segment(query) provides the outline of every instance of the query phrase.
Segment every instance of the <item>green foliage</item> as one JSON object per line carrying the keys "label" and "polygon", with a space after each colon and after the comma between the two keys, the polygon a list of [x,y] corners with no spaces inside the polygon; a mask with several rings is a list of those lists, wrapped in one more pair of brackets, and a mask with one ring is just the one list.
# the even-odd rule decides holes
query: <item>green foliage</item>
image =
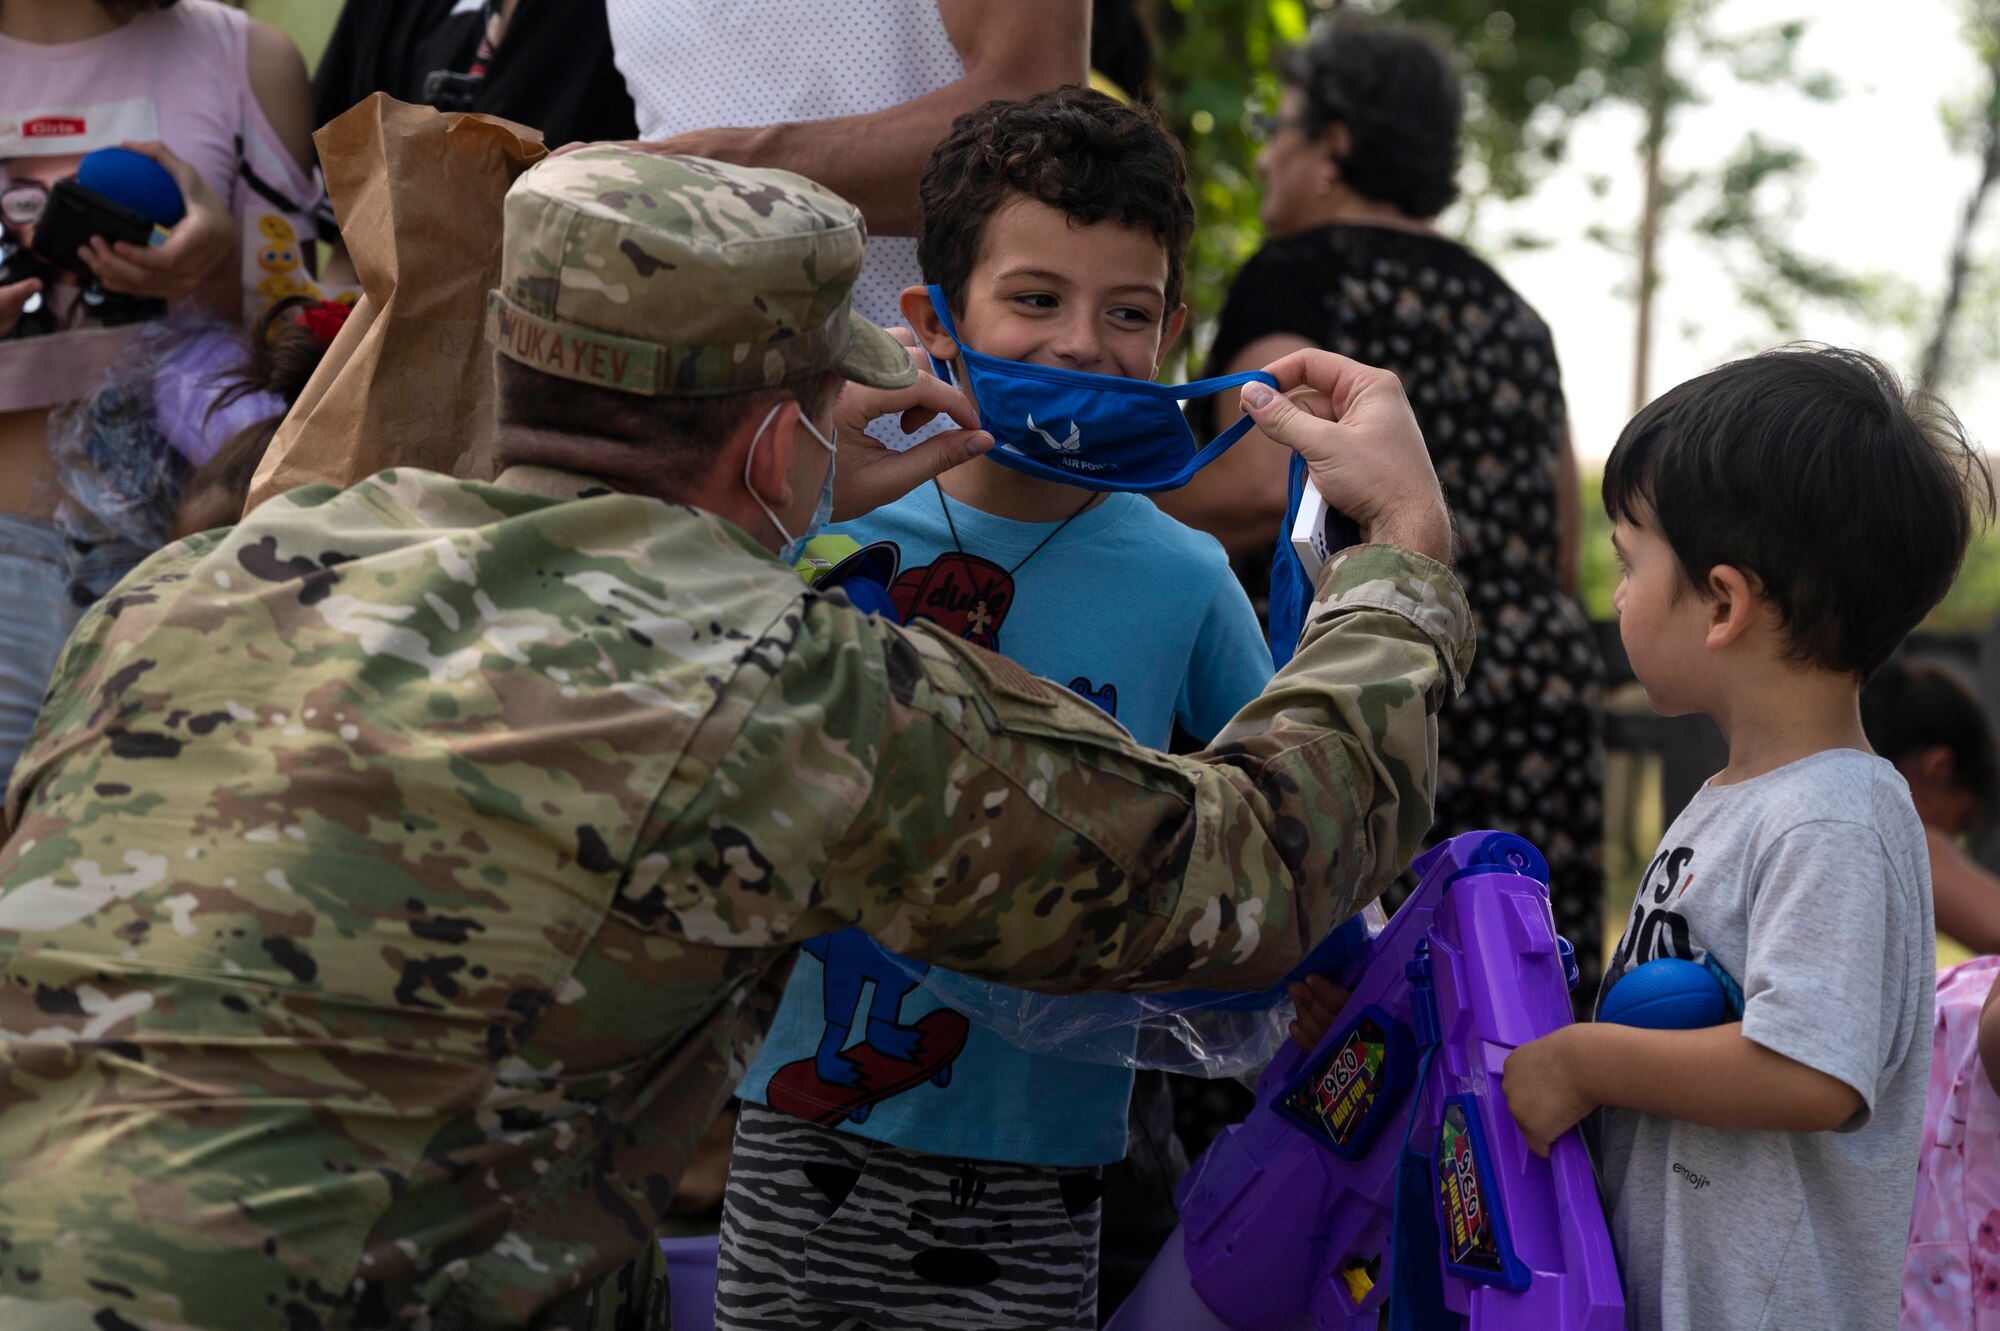
{"label": "green foliage", "polygon": [[1251,166],[1258,147],[1249,128],[1252,115],[1276,106],[1277,94],[1273,63],[1281,49],[1304,38],[1309,13],[1300,0],[1172,0],[1154,7],[1160,113],[1186,147],[1198,218],[1188,269],[1187,300],[1199,320],[1211,320],[1219,313],[1228,281],[1264,238],[1257,214],[1259,190]]}
{"label": "green foliage", "polygon": [[1582,508],[1582,529],[1579,553],[1579,579],[1578,598],[1594,621],[1615,618],[1612,599],[1619,577],[1615,553],[1611,544],[1611,522],[1604,509],[1601,497],[1602,469],[1583,473],[1580,479],[1580,500]]}
{"label": "green foliage", "polygon": [[1962,210],[1947,265],[1943,291],[1934,313],[1919,376],[1927,387],[1949,387],[1992,360],[1996,353],[1996,324],[2000,324],[2000,300],[1996,300],[1996,286],[2000,286],[2000,262],[1980,251],[1982,221],[1992,189],[2000,180],[2000,0],[1962,0],[1962,37],[1988,72],[1979,95],[1948,98],[1939,108],[1947,140],[1954,151],[1975,155],[1980,161],[1980,176]]}
{"label": "green foliage", "polygon": [[[1886,322],[1905,317],[1914,305],[1908,285],[1882,273],[1854,273],[1796,248],[1788,239],[1792,223],[1803,211],[1802,188],[1814,166],[1800,150],[1751,130],[1732,152],[1687,170],[1662,169],[1659,227],[1663,234],[1680,228],[1698,239],[1732,283],[1739,305],[1759,315],[1771,334],[1798,337],[1803,313],[1809,308],[1830,307]],[[1665,140],[1683,111],[1703,101],[1698,85],[1720,75],[1736,84],[1781,90],[1821,103],[1840,97],[1843,88],[1831,74],[1803,67],[1799,53],[1806,22],[1792,19],[1743,32],[1716,30],[1712,0],[1664,0],[1659,12],[1668,29],[1669,43],[1658,52],[1658,66],[1633,86],[1634,100],[1648,111],[1652,129]],[[1596,227],[1591,237],[1623,253],[1636,249],[1636,230]],[[1746,350],[1768,340],[1760,336],[1749,339]]]}
{"label": "green foliage", "polygon": [[342,7],[327,0],[242,0],[241,6],[254,18],[272,23],[288,32],[299,45],[310,67],[316,67]]}
{"label": "green foliage", "polygon": [[1804,210],[1799,188],[1811,165],[1796,147],[1772,143],[1753,130],[1733,155],[1707,173],[1705,207],[1691,222],[1692,233],[1709,242],[1744,306],[1761,313],[1772,330],[1784,337],[1799,336],[1801,308],[1808,304],[1831,305],[1864,314],[1882,313],[1898,286],[1887,277],[1857,275],[1795,249],[1784,238],[1790,221]]}
{"label": "green foliage", "polygon": [[1945,598],[1926,620],[1922,628],[1933,631],[1984,632],[1994,625],[1996,610],[2000,610],[2000,530],[1985,528],[1975,537],[1958,578]]}
{"label": "green foliage", "polygon": [[1665,8],[1655,0],[1605,0],[1599,5],[1523,0],[1497,7],[1485,0],[1404,0],[1372,8],[1400,19],[1431,24],[1446,35],[1458,53],[1467,91],[1468,194],[1478,197],[1516,198],[1528,192],[1546,169],[1564,160],[1569,132],[1577,118],[1609,100],[1628,99],[1665,37]]}

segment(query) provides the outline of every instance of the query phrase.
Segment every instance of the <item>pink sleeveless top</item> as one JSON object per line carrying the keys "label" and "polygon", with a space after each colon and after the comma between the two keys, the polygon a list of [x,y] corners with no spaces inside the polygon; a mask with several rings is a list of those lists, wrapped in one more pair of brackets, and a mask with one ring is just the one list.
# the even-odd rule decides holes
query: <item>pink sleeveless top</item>
{"label": "pink sleeveless top", "polygon": [[[30,43],[0,35],[0,185],[28,177],[48,183],[73,172],[82,154],[121,142],[158,140],[191,164],[241,219],[253,207],[273,211],[265,198],[276,193],[293,206],[276,209],[301,241],[311,237],[308,215],[317,202],[316,186],[285,150],[251,91],[248,67],[249,20],[242,12],[211,0],[184,0],[170,9],[145,14],[106,34],[67,44]],[[76,293],[63,292],[54,305],[66,326],[60,331],[0,342],[0,412],[52,406],[83,397],[136,336],[139,327],[94,328],[63,313]]]}
{"label": "pink sleeveless top", "polygon": [[2000,1331],[2000,1101],[1978,1057],[1977,1040],[1980,1011],[2000,969],[2000,956],[1975,958],[1938,974],[1933,1054],[1908,1246],[1899,1326],[1904,1331]]}

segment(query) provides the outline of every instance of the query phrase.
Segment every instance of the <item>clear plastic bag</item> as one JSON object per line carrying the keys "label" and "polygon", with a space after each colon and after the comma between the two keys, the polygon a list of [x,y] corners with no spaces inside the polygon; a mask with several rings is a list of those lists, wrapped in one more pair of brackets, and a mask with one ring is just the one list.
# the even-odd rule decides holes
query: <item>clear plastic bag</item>
{"label": "clear plastic bag", "polygon": [[1260,1070],[1287,1037],[1294,1011],[1285,986],[1308,973],[1335,974],[1387,920],[1379,906],[1372,905],[1336,930],[1280,984],[1260,992],[1184,990],[1157,994],[1045,995],[977,979],[899,957],[893,959],[932,997],[1020,1048],[1073,1061],[1167,1071],[1214,1079]]}
{"label": "clear plastic bag", "polygon": [[65,498],[59,516],[67,535],[79,542],[123,541],[148,552],[165,544],[186,477],[239,427],[285,410],[282,400],[263,392],[218,406],[230,378],[250,360],[250,345],[243,332],[206,314],[177,313],[146,327],[130,350],[86,398],[58,409],[51,418],[49,438]]}

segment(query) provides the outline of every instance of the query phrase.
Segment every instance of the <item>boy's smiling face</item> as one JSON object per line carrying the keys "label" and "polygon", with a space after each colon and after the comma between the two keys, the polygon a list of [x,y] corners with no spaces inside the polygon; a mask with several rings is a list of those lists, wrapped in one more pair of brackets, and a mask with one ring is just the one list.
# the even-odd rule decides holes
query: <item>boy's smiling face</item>
{"label": "boy's smiling face", "polygon": [[[1149,231],[1108,220],[1089,225],[1073,222],[1063,211],[1025,195],[1017,195],[989,219],[955,321],[966,346],[991,356],[1026,363],[1150,381],[1185,320],[1186,308],[1165,309],[1168,258],[1164,245]],[[955,359],[958,349],[932,316],[924,288],[906,290],[902,308],[928,351],[942,361]]]}

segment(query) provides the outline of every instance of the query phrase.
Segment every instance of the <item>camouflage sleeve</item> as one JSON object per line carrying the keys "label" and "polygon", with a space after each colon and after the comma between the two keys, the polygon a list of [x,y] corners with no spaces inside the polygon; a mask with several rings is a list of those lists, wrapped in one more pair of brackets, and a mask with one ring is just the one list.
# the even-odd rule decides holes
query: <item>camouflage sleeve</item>
{"label": "camouflage sleeve", "polygon": [[1277,980],[1327,929],[1376,897],[1415,853],[1432,819],[1437,710],[1447,690],[1457,691],[1472,654],[1471,618],[1460,587],[1445,568],[1397,547],[1369,546],[1347,552],[1324,568],[1296,657],[1197,757],[1177,759],[1142,747],[1091,705],[1002,659],[937,632],[878,626],[889,697],[870,790],[821,875],[823,894],[801,923],[811,931],[857,922],[895,951],[974,975],[1047,990],[1263,985]]}
{"label": "camouflage sleeve", "polygon": [[11,836],[22,817],[31,788],[41,772],[61,749],[63,735],[85,724],[98,696],[97,682],[106,644],[122,612],[130,606],[152,604],[154,584],[176,579],[217,541],[213,533],[206,533],[157,551],[124,579],[112,593],[89,608],[66,640],[44,694],[44,701],[7,788],[0,790],[0,844]]}

